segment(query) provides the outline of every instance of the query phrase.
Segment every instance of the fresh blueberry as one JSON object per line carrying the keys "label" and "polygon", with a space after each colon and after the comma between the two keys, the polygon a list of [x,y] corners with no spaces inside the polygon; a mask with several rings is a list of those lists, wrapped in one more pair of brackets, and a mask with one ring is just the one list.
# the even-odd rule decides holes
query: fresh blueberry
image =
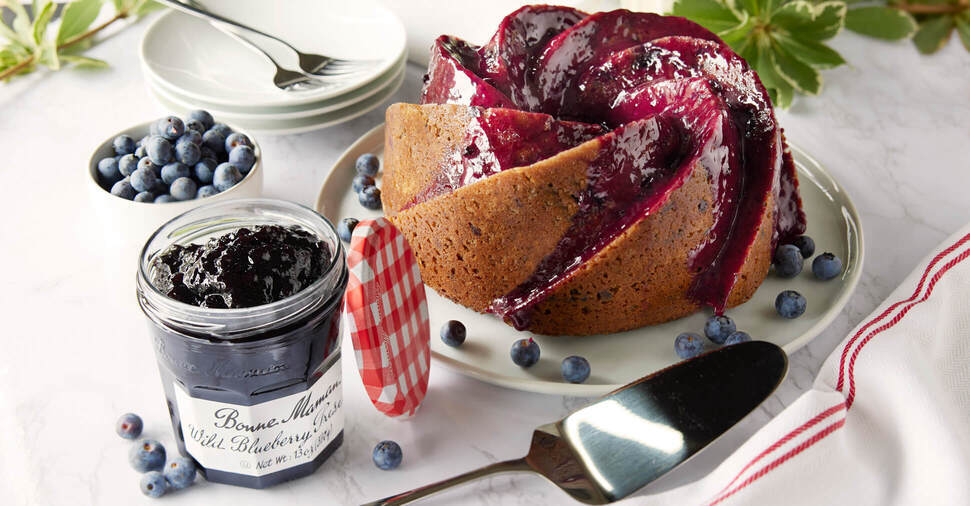
{"label": "fresh blueberry", "polygon": [[582,383],[590,376],[590,367],[589,363],[585,358],[578,356],[568,356],[562,361],[561,368],[561,373],[564,380],[571,383]]}
{"label": "fresh blueberry", "polygon": [[245,135],[241,133],[236,132],[228,135],[225,139],[225,144],[224,148],[227,153],[231,153],[234,148],[242,145],[246,146],[253,147],[253,145],[249,138]]}
{"label": "fresh blueberry", "polygon": [[383,470],[389,470],[397,468],[401,463],[403,456],[401,448],[395,441],[384,440],[377,444],[373,451],[372,457],[374,462],[377,467]]}
{"label": "fresh blueberry", "polygon": [[130,175],[130,184],[136,191],[141,192],[151,191],[155,188],[158,179],[152,170],[139,169]]}
{"label": "fresh blueberry", "polygon": [[143,494],[149,497],[156,498],[163,496],[167,492],[168,484],[164,475],[157,471],[152,471],[143,475],[140,482],[140,487]]}
{"label": "fresh blueberry", "polygon": [[825,252],[814,259],[812,266],[812,270],[815,276],[821,280],[829,280],[838,276],[842,270],[842,261],[833,254],[829,252]]}
{"label": "fresh blueberry", "polygon": [[200,132],[207,130],[212,127],[214,123],[214,119],[212,115],[208,112],[204,110],[193,110],[188,113],[187,117],[189,121],[196,121],[202,124],[204,128]]}
{"label": "fresh blueberry", "polygon": [[196,179],[201,183],[206,184],[211,184],[213,180],[213,176],[218,164],[213,158],[202,158],[195,166],[194,170]]}
{"label": "fresh blueberry", "polygon": [[148,191],[138,193],[133,200],[136,202],[140,202],[149,203],[154,202],[155,198],[155,194]]}
{"label": "fresh blueberry", "polygon": [[522,339],[515,341],[510,351],[510,355],[513,362],[520,367],[530,367],[539,361],[540,351],[538,344],[532,339],[528,339]]}
{"label": "fresh blueberry", "polygon": [[201,156],[201,150],[199,146],[188,140],[177,142],[175,148],[176,160],[188,166],[194,166],[194,164],[198,162]]}
{"label": "fresh blueberry", "polygon": [[790,290],[784,290],[776,297],[775,304],[775,308],[779,315],[785,318],[792,319],[799,317],[805,312],[807,304],[805,297],[796,291]]}
{"label": "fresh blueberry", "polygon": [[124,177],[120,174],[119,167],[119,161],[112,157],[102,158],[98,163],[98,170],[104,181],[109,183],[113,183]]}
{"label": "fresh blueberry", "polygon": [[197,191],[197,183],[192,179],[188,177],[180,177],[172,182],[170,189],[170,193],[173,198],[180,201],[192,200],[196,197]]}
{"label": "fresh blueberry", "polygon": [[208,158],[214,160],[214,161],[218,159],[218,156],[215,151],[207,147],[203,144],[201,148],[201,159],[205,159]]}
{"label": "fresh blueberry", "polygon": [[[136,147],[140,147],[144,146],[147,142],[151,135],[152,134],[149,134],[144,136],[136,142]],[[137,149],[136,152],[137,154]]]}
{"label": "fresh blueberry", "polygon": [[220,134],[224,139],[233,133],[230,127],[222,123],[215,123],[207,130],[214,131]]}
{"label": "fresh blueberry", "polygon": [[201,135],[203,133],[207,130],[203,123],[197,120],[193,119],[189,119],[185,121],[185,132],[186,134],[191,131],[194,131]]}
{"label": "fresh blueberry", "polygon": [[139,160],[143,158],[147,157],[147,151],[145,145],[141,145],[136,148],[134,155]]}
{"label": "fresh blueberry", "polygon": [[171,185],[176,179],[184,177],[191,177],[191,172],[185,164],[178,162],[174,162],[164,166],[161,170],[161,180],[167,185]]}
{"label": "fresh blueberry", "polygon": [[349,243],[351,239],[352,233],[354,229],[358,224],[359,220],[352,218],[345,218],[338,223],[337,231],[340,238],[344,241]]}
{"label": "fresh blueberry", "polygon": [[216,131],[214,129],[208,131],[203,134],[203,147],[209,149],[214,155],[218,156],[225,152],[224,146],[225,144],[225,139],[221,133]]}
{"label": "fresh blueberry", "polygon": [[129,452],[129,461],[133,468],[140,472],[155,471],[161,470],[164,466],[166,454],[164,446],[157,441],[149,439],[142,439],[136,444],[132,446]]}
{"label": "fresh blueberry", "polygon": [[252,147],[245,145],[238,145],[229,152],[228,162],[243,174],[247,174],[255,163],[255,153]]}
{"label": "fresh blueberry", "polygon": [[214,186],[210,185],[205,185],[198,188],[196,196],[197,199],[203,198],[210,197],[219,193],[219,192]]}
{"label": "fresh blueberry", "polygon": [[155,165],[163,166],[174,160],[174,150],[170,142],[162,136],[154,136],[149,139],[146,149],[149,158]]}
{"label": "fresh blueberry", "polygon": [[813,239],[806,235],[796,237],[792,240],[791,244],[799,248],[799,249],[804,259],[810,258],[815,252],[815,244]]}
{"label": "fresh blueberry", "polygon": [[183,121],[179,118],[174,116],[170,116],[158,120],[158,127],[159,135],[171,141],[174,141],[183,135],[185,128]]}
{"label": "fresh blueberry", "polygon": [[704,331],[705,335],[712,341],[717,344],[723,344],[729,335],[736,331],[736,324],[731,318],[724,315],[714,315],[707,320]]}
{"label": "fresh blueberry", "polygon": [[134,153],[137,147],[135,142],[129,135],[120,135],[114,139],[112,144],[116,155],[125,155]]}
{"label": "fresh blueberry", "polygon": [[365,153],[358,158],[355,163],[355,168],[358,174],[373,177],[377,175],[380,167],[380,163],[378,158],[376,155],[369,153]]}
{"label": "fresh blueberry", "polygon": [[747,333],[742,331],[738,331],[733,333],[726,339],[724,344],[725,346],[737,344],[745,342],[751,341],[751,336]]}
{"label": "fresh blueberry", "polygon": [[150,123],[149,128],[149,137],[154,136],[161,135],[161,133],[159,129],[159,121],[154,121]]}
{"label": "fresh blueberry", "polygon": [[358,196],[359,203],[366,208],[374,210],[378,210],[382,208],[381,193],[377,187],[373,186],[369,186],[362,189]]}
{"label": "fresh blueberry", "polygon": [[674,348],[677,355],[682,359],[689,359],[700,355],[703,350],[703,342],[700,336],[696,334],[687,332],[689,333],[682,333],[675,338]]}
{"label": "fresh blueberry", "polygon": [[783,278],[792,278],[798,275],[802,271],[804,258],[798,247],[790,244],[779,246],[776,250],[774,256],[774,262],[776,273]]}
{"label": "fresh blueberry", "polygon": [[163,194],[156,197],[154,203],[164,203],[175,202],[175,200],[171,195],[167,194]]}
{"label": "fresh blueberry", "polygon": [[125,439],[135,439],[139,437],[143,429],[143,423],[141,418],[137,415],[133,413],[126,413],[119,418],[116,424],[116,431],[119,436]]}
{"label": "fresh blueberry", "polygon": [[128,200],[132,200],[138,192],[132,187],[128,178],[115,182],[111,188],[110,193],[114,195]]}
{"label": "fresh blueberry", "polygon": [[161,177],[161,171],[162,167],[153,163],[150,158],[145,157],[139,160],[136,166],[136,170],[143,169],[149,170],[156,174],[157,177]]}
{"label": "fresh blueberry", "polygon": [[241,173],[234,167],[228,163],[221,163],[216,169],[213,178],[213,185],[221,192],[226,191],[240,181],[243,177]]}
{"label": "fresh blueberry", "polygon": [[186,130],[182,137],[181,137],[176,141],[176,145],[181,142],[190,142],[195,144],[201,148],[203,140],[201,132],[194,130]]}
{"label": "fresh blueberry", "polygon": [[453,347],[459,347],[464,343],[466,336],[466,327],[462,322],[455,320],[449,320],[440,328],[440,339],[447,345]]}
{"label": "fresh blueberry", "polygon": [[133,154],[127,154],[118,159],[118,170],[122,176],[127,177],[137,170],[139,159]]}
{"label": "fresh blueberry", "polygon": [[188,487],[194,482],[197,470],[195,464],[191,459],[181,456],[174,459],[165,466],[164,471],[164,477],[170,487],[175,490],[180,490]]}
{"label": "fresh blueberry", "polygon": [[356,193],[360,193],[365,187],[375,186],[375,181],[373,177],[366,175],[357,175],[353,178],[352,185],[353,189]]}

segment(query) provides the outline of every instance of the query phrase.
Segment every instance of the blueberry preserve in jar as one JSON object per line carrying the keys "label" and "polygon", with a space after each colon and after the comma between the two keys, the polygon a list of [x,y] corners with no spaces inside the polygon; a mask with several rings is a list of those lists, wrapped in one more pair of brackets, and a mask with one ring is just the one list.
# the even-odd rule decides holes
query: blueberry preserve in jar
{"label": "blueberry preserve in jar", "polygon": [[342,442],[343,424],[340,353],[340,311],[348,275],[341,246],[332,225],[312,210],[285,201],[253,199],[222,202],[196,208],[163,225],[149,240],[141,254],[137,284],[139,302],[150,323],[149,327],[180,453],[193,458],[208,481],[262,488],[312,473]]}

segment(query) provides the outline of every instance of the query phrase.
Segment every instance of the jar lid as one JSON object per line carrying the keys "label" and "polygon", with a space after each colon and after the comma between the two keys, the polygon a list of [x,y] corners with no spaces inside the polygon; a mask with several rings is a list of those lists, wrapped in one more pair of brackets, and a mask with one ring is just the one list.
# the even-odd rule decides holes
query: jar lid
{"label": "jar lid", "polygon": [[358,369],[368,395],[377,409],[389,417],[412,416],[423,400],[427,390],[430,360],[430,335],[428,311],[424,287],[415,256],[403,235],[385,218],[360,221],[354,230],[347,254],[347,263],[350,271],[344,306],[345,319],[355,349]]}

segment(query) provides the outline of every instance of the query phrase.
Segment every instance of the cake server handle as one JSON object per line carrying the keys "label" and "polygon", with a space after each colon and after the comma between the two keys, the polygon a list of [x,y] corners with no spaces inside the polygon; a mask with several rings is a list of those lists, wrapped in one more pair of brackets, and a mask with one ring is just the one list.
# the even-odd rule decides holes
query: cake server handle
{"label": "cake server handle", "polygon": [[496,463],[477,469],[434,483],[376,501],[368,503],[361,506],[383,506],[402,505],[429,496],[458,485],[490,475],[509,472],[516,472],[535,471],[526,463],[525,458],[520,458]]}

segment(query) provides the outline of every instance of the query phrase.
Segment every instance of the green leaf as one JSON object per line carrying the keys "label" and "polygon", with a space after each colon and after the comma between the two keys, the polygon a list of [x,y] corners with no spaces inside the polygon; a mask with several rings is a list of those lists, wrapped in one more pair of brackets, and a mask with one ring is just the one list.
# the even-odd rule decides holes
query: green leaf
{"label": "green leaf", "polygon": [[908,13],[895,8],[879,6],[866,6],[847,10],[845,25],[849,30],[868,36],[888,40],[898,40],[910,38],[916,32],[918,25],[912,15]]}
{"label": "green leaf", "polygon": [[964,47],[970,52],[970,11],[964,11],[964,13],[955,18],[956,28]]}
{"label": "green leaf", "polygon": [[61,54],[60,59],[65,62],[71,63],[78,67],[101,68],[105,68],[110,67],[108,63],[102,60],[78,55],[65,55]]}
{"label": "green leaf", "polygon": [[803,62],[817,69],[827,69],[836,67],[847,63],[838,52],[819,42],[810,40],[802,40],[782,34],[776,34],[775,39],[780,45]]}
{"label": "green leaf", "polygon": [[844,23],[846,12],[846,3],[839,1],[827,1],[815,4],[802,0],[796,0],[784,4],[771,14],[770,23],[782,28],[792,35],[804,40],[826,40],[835,36],[841,29]]}
{"label": "green leaf", "polygon": [[34,11],[35,15],[32,32],[34,43],[38,46],[40,46],[44,40],[47,28],[52,17],[53,17],[55,6],[51,0],[44,3],[43,7],[38,7],[35,1],[35,9],[40,9]]}
{"label": "green leaf", "polygon": [[743,21],[730,7],[720,0],[676,0],[672,7],[671,14],[688,18],[716,33],[731,29]]}
{"label": "green leaf", "polygon": [[946,15],[933,17],[921,23],[917,32],[913,37],[913,41],[917,48],[921,53],[928,54],[933,53],[942,48],[947,41],[954,27],[954,16]]}
{"label": "green leaf", "polygon": [[25,45],[32,45],[33,33],[31,20],[23,6],[18,2],[21,0],[12,0],[4,2],[7,7],[13,12],[15,16],[11,25],[17,37],[18,41]]}
{"label": "green leaf", "polygon": [[102,7],[102,0],[77,0],[68,4],[62,12],[60,25],[57,36],[57,43],[61,44],[70,39],[85,32],[97,17]]}
{"label": "green leaf", "polygon": [[794,88],[776,71],[776,67],[771,51],[762,47],[760,47],[755,50],[753,59],[757,62],[751,65],[758,74],[760,79],[771,95],[771,99],[776,106],[785,109],[789,107],[792,101],[794,93]]}
{"label": "green leaf", "polygon": [[752,18],[744,14],[745,19],[742,23],[731,29],[723,31],[718,33],[722,40],[737,52],[747,43],[751,41],[750,33],[756,22],[756,18]]}
{"label": "green leaf", "polygon": [[760,0],[736,0],[739,4],[742,9],[748,13],[752,15],[756,16],[760,14],[762,5]]}
{"label": "green leaf", "polygon": [[777,73],[795,89],[800,92],[809,94],[816,95],[821,91],[822,80],[818,71],[800,60],[779,44],[776,43],[771,45],[771,53]]}
{"label": "green leaf", "polygon": [[147,14],[154,11],[164,8],[164,6],[156,2],[149,0],[140,0],[135,6],[133,10],[134,14],[139,17]]}
{"label": "green leaf", "polygon": [[58,70],[60,67],[60,61],[58,57],[56,46],[54,40],[44,41],[44,42],[40,49],[38,61],[52,70]]}

